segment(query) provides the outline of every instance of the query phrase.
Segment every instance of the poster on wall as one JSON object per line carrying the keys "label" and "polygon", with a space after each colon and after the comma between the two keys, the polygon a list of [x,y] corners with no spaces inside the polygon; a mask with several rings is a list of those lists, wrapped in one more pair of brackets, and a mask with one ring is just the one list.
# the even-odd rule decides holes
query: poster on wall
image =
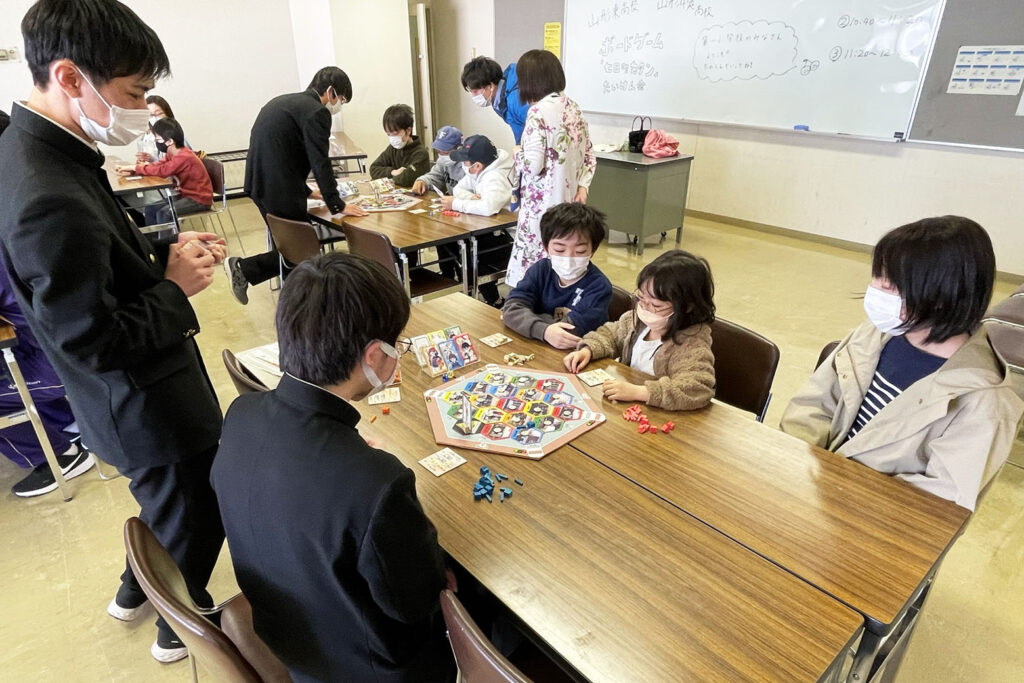
{"label": "poster on wall", "polygon": [[1019,95],[1024,77],[1024,46],[961,46],[957,52],[947,90],[947,94],[991,95],[1014,96]]}

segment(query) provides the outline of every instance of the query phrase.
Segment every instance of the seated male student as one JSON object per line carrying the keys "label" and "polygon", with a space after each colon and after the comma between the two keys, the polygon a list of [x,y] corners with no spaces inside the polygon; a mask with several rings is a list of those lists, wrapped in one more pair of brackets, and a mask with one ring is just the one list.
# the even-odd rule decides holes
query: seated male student
{"label": "seated male student", "polygon": [[437,158],[430,170],[415,181],[411,188],[413,193],[419,195],[440,190],[442,195],[451,194],[457,184],[465,175],[465,169],[463,165],[454,161],[449,153],[463,142],[462,132],[454,126],[443,126],[438,132],[436,137],[431,146],[437,153]]}
{"label": "seated male student", "polygon": [[503,309],[503,320],[506,326],[525,336],[544,341],[557,349],[575,349],[583,336],[607,322],[612,289],[608,279],[590,260],[607,233],[604,214],[589,206],[579,203],[561,203],[547,209],[540,221],[542,243],[548,256],[531,266],[519,284],[510,293]]}
{"label": "seated male student", "polygon": [[[173,200],[174,210],[178,217],[209,210],[213,202],[213,190],[209,174],[202,162],[194,152],[186,146],[183,129],[173,118],[162,118],[151,124],[157,150],[164,156],[158,161],[138,163],[134,166],[120,165],[116,167],[118,173],[125,176],[133,174],[165,177],[174,176],[178,183],[178,196]],[[146,225],[167,223],[171,221],[171,210],[165,201],[145,207]]]}
{"label": "seated male student", "polygon": [[397,187],[411,188],[416,179],[431,167],[428,153],[418,137],[413,134],[414,121],[412,108],[404,104],[391,105],[385,110],[382,121],[384,130],[388,137],[389,145],[374,161],[369,168],[372,179],[391,178]]}
{"label": "seated male student", "polygon": [[356,429],[360,416],[354,404],[390,384],[410,341],[398,338],[410,315],[410,303],[395,275],[373,261],[340,252],[317,256],[298,265],[282,286],[276,320],[283,377],[274,391],[239,396],[229,408],[212,475],[238,584],[252,605],[255,630],[286,666],[294,681],[454,681],[455,668],[439,609],[439,592],[455,581],[448,578],[436,532],[417,499],[414,473],[394,456],[367,443]]}
{"label": "seated male student", "polygon": [[[513,172],[512,157],[504,150],[498,150],[484,135],[475,135],[467,138],[449,154],[452,159],[463,166],[464,176],[455,187],[451,194],[441,198],[442,209],[484,216],[494,215],[509,205],[512,195],[512,183],[510,177]],[[512,238],[503,231],[477,235],[477,265],[481,273],[495,273],[505,268],[511,253]],[[496,282],[484,282],[478,286],[480,294],[489,305],[499,308],[503,305]],[[454,246],[448,246],[447,251],[453,255],[458,253]],[[445,253],[446,247],[441,247],[439,253]]]}
{"label": "seated male student", "polygon": [[924,219],[895,229],[883,236],[874,249],[870,282],[863,300],[868,319],[844,338],[787,406],[780,425],[781,430],[973,510],[982,489],[991,481],[1007,458],[1024,408],[1024,404],[1011,387],[1009,373],[993,349],[980,322],[991,298],[996,260],[989,236],[979,224],[956,215]]}

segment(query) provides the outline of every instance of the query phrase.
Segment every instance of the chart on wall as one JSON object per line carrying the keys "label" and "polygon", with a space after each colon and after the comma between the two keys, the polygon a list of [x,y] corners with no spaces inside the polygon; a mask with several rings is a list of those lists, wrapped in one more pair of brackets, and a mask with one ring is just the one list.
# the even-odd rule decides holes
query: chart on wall
{"label": "chart on wall", "polygon": [[566,0],[564,54],[568,93],[586,111],[658,117],[865,136],[887,139],[904,139],[941,13],[942,0],[582,0]]}

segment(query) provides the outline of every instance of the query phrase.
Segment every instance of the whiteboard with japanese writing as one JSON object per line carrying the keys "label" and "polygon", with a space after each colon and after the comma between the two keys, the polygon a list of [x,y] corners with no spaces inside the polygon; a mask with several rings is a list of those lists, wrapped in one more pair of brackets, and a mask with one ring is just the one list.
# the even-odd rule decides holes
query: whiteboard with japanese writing
{"label": "whiteboard with japanese writing", "polygon": [[905,138],[941,14],[942,0],[566,0],[564,61],[568,94],[588,111],[845,134],[893,140]]}

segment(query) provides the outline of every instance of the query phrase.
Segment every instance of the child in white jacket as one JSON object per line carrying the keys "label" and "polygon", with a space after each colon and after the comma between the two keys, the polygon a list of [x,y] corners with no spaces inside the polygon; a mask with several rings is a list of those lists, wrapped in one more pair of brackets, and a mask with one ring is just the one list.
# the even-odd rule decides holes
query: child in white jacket
{"label": "child in white jacket", "polygon": [[[512,192],[512,183],[510,177],[513,171],[512,157],[505,151],[497,149],[485,135],[475,135],[465,139],[463,143],[451,151],[450,156],[456,163],[461,163],[466,173],[456,186],[452,196],[442,197],[442,208],[463,213],[487,216],[494,215],[509,205]],[[486,234],[477,236],[478,262],[481,273],[494,273],[504,269],[511,252],[511,239],[508,234],[501,230],[493,234]],[[500,308],[504,303],[494,282],[480,284],[479,291],[487,303]]]}

